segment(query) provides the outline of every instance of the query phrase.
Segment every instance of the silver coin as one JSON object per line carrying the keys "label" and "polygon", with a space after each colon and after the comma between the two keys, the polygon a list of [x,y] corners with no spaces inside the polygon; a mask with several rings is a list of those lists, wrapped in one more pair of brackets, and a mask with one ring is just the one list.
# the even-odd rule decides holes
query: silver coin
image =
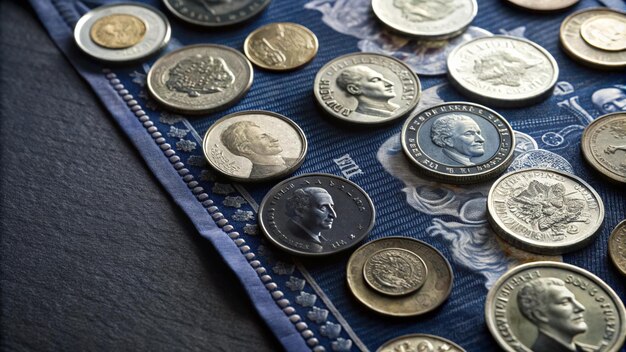
{"label": "silver coin", "polygon": [[184,47],[169,53],[155,62],[147,76],[148,89],[152,97],[160,104],[171,110],[183,113],[194,114],[203,114],[228,107],[235,103],[242,98],[251,86],[253,79],[252,65],[243,54],[231,48],[225,46],[209,44],[201,44]]}
{"label": "silver coin", "polygon": [[295,171],[303,163],[307,150],[307,141],[303,131],[292,121],[286,117],[279,114],[267,111],[244,111],[228,115],[214,122],[205,134],[203,141],[203,149],[205,157],[210,165],[216,170],[230,178],[245,182],[266,181],[287,175]]}
{"label": "silver coin", "polygon": [[537,44],[525,39],[509,36],[495,35],[497,36],[477,38],[459,46],[448,56],[448,76],[455,87],[465,95],[483,103],[493,106],[517,107],[533,104],[550,97],[559,75],[559,69],[556,61],[549,52]]}
{"label": "silver coin", "polygon": [[349,180],[333,175],[321,174],[305,174],[282,181],[271,189],[261,202],[258,213],[259,226],[270,241],[283,250],[293,254],[305,256],[320,256],[334,254],[351,248],[367,237],[374,224],[375,218],[375,211],[373,203],[365,191]]}
{"label": "silver coin", "polygon": [[263,11],[269,4],[272,0],[240,0],[236,1],[230,0],[163,0],[164,4],[174,15],[182,20],[192,24],[209,27],[215,27],[236,24],[248,20]]}
{"label": "silver coin", "polygon": [[345,121],[363,124],[373,124],[386,123],[404,116],[416,106],[421,94],[421,85],[418,77],[405,63],[386,55],[367,53],[354,53],[339,57],[329,62],[318,71],[314,81],[314,93],[317,101],[324,111],[334,117]]}
{"label": "silver coin", "polygon": [[403,0],[372,0],[373,12],[379,20],[389,27],[405,35],[430,39],[446,39],[461,34],[470,24],[476,16],[478,7],[476,0],[419,1]]}
{"label": "silver coin", "polygon": [[582,248],[593,240],[604,219],[604,205],[596,191],[584,181],[574,175],[554,170],[544,169],[524,169],[504,175],[493,183],[487,198],[488,219],[498,235],[511,244],[521,249],[536,253],[552,255],[561,254]]}
{"label": "silver coin", "polygon": [[451,102],[433,106],[420,112],[406,121],[401,134],[403,150],[420,172],[446,182],[455,183],[469,183],[478,182],[498,176],[512,161],[516,142],[513,130],[506,120],[496,112],[481,105],[464,102]]}
{"label": "silver coin", "polygon": [[[137,3],[117,3],[98,7],[88,12],[80,18],[74,29],[74,39],[80,49],[87,54],[97,59],[110,62],[128,62],[138,60],[154,54],[166,46],[170,39],[171,33],[171,28],[168,20],[161,12],[150,6]],[[100,39],[92,37],[92,30],[106,19],[122,16],[134,19],[134,22],[142,26],[144,32],[140,34],[132,32],[133,26],[113,21],[101,26],[101,32],[107,34],[109,38]],[[122,37],[126,37],[127,44],[117,45],[123,41],[118,40]],[[117,39],[117,44],[112,39]]]}
{"label": "silver coin", "polygon": [[465,352],[465,350],[453,342],[438,336],[423,334],[410,334],[395,338],[386,342],[375,351],[378,352]]}
{"label": "silver coin", "polygon": [[418,255],[410,251],[400,248],[387,248],[379,251],[370,256],[366,261],[363,267],[363,273],[365,280],[371,288],[381,293],[392,296],[399,296],[411,293],[419,289],[424,283],[428,275],[428,271],[425,263]]}
{"label": "silver coin", "polygon": [[598,351],[615,352],[621,349],[626,337],[626,311],[622,302],[615,292],[602,280],[588,271],[569,264],[553,262],[534,262],[519,266],[507,272],[496,282],[487,295],[485,310],[486,323],[491,333],[502,349],[508,352],[530,351],[537,352],[578,351]]}

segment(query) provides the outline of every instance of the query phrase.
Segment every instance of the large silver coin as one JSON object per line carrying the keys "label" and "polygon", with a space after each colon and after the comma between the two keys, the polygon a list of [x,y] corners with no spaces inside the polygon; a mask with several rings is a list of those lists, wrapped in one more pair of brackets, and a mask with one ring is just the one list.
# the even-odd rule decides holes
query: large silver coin
{"label": "large silver coin", "polygon": [[503,275],[490,290],[487,296],[485,308],[485,317],[488,328],[501,348],[508,352],[530,351],[535,352],[580,351],[597,351],[616,352],[620,350],[626,337],[626,311],[622,302],[615,292],[599,278],[587,271],[569,264],[553,262],[535,262],[516,267]]}
{"label": "large silver coin", "polygon": [[157,60],[149,71],[147,78],[148,89],[152,97],[165,107],[174,111],[191,114],[202,114],[225,108],[230,106],[242,98],[251,86],[253,79],[253,72],[251,64],[243,54],[231,48],[225,46],[208,44],[202,44],[183,47],[171,52]]}
{"label": "large silver coin", "polygon": [[386,123],[404,116],[417,106],[421,93],[421,84],[416,74],[405,63],[386,55],[367,53],[355,53],[342,56],[329,62],[318,71],[314,81],[314,93],[317,101],[324,111],[334,117],[345,121],[363,124],[373,124]]}
{"label": "large silver coin", "polygon": [[453,342],[438,336],[423,334],[410,334],[395,338],[386,342],[375,351],[378,352],[465,352],[465,350]]}
{"label": "large silver coin", "polygon": [[332,254],[346,250],[354,246],[367,237],[374,224],[375,218],[375,211],[373,203],[365,191],[349,180],[333,175],[321,174],[305,174],[285,180],[273,187],[266,195],[260,204],[258,221],[263,232],[272,243],[281,249],[293,254],[307,256],[320,256]]}
{"label": "large silver coin", "polygon": [[171,31],[169,21],[161,12],[150,6],[137,3],[117,3],[98,7],[88,12],[80,18],[74,29],[74,39],[80,49],[87,54],[97,59],[110,62],[126,62],[138,60],[154,54],[166,46],[170,39]]}
{"label": "large silver coin", "polygon": [[389,27],[406,35],[430,39],[446,39],[461,34],[470,24],[476,15],[478,7],[476,0],[419,1],[405,0],[372,0],[372,6],[374,13],[379,20]]}
{"label": "large silver coin", "polygon": [[582,248],[593,240],[604,219],[604,206],[602,200],[594,189],[581,179],[573,175],[554,170],[544,169],[523,169],[503,176],[492,185],[487,200],[488,218],[496,233],[509,243],[521,249],[536,253],[552,255],[561,254]]}
{"label": "large silver coin", "polygon": [[455,183],[472,183],[495,177],[504,171],[514,158],[515,136],[513,130],[506,120],[496,112],[481,105],[464,102],[451,102],[430,107],[405,121],[401,134],[403,150],[419,171],[425,174],[446,182]]}
{"label": "large silver coin", "polygon": [[[385,315],[396,316],[414,316],[426,313],[435,309],[445,301],[451,292],[453,277],[452,270],[448,262],[438,250],[424,242],[406,237],[386,237],[367,243],[356,250],[351,256],[347,265],[347,280],[348,286],[356,299],[372,310]],[[393,295],[373,289],[367,282],[364,273],[364,268],[372,256],[379,254],[383,250],[395,250],[400,249],[411,252],[422,260],[426,267],[423,284],[417,290],[402,296]],[[405,285],[406,277],[398,275],[395,280],[384,280],[394,286],[399,287]],[[394,274],[385,274],[389,278]],[[393,268],[388,269],[395,272]]]}
{"label": "large silver coin", "polygon": [[581,147],[583,155],[587,162],[595,169],[605,176],[614,181],[626,183],[626,112],[618,112],[601,116],[595,119],[590,125],[586,127],[581,138]]}
{"label": "large silver coin", "polygon": [[264,181],[281,177],[293,173],[304,161],[307,149],[307,141],[303,131],[292,121],[286,117],[276,113],[265,111],[244,111],[228,115],[213,123],[205,135],[203,142],[204,155],[210,165],[219,172],[237,181],[248,182]]}
{"label": "large silver coin", "polygon": [[448,76],[455,87],[465,95],[476,100],[492,106],[517,107],[536,103],[550,96],[558,78],[559,72],[557,63],[550,53],[540,46],[528,40],[516,37],[497,35],[497,36],[477,38],[459,46],[448,56]]}
{"label": "large silver coin", "polygon": [[609,241],[608,247],[609,251],[609,255],[616,268],[620,271],[621,274],[626,276],[626,220],[623,220],[614,228],[610,236]]}
{"label": "large silver coin", "polygon": [[177,17],[187,22],[197,25],[209,27],[214,27],[230,25],[245,21],[256,15],[265,9],[272,0],[173,0],[162,0],[167,8]]}

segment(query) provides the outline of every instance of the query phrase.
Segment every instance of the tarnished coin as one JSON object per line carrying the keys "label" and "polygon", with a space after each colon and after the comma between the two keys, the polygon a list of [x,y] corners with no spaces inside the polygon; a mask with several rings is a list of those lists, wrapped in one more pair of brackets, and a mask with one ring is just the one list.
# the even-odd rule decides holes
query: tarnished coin
{"label": "tarnished coin", "polygon": [[512,161],[514,153],[515,139],[513,130],[506,120],[496,112],[481,105],[464,102],[449,102],[428,108],[409,118],[404,124],[401,135],[403,150],[420,172],[446,182],[455,183],[472,183],[495,177],[502,173]]}
{"label": "tarnished coin", "polygon": [[315,57],[318,49],[318,40],[314,33],[307,28],[298,24],[286,22],[272,23],[259,28],[250,34],[249,34],[244,43],[244,52],[250,61],[260,67],[272,70],[281,71],[294,69],[307,63]]}
{"label": "tarnished coin", "polygon": [[574,59],[582,63],[596,68],[613,69],[626,67],[626,13],[621,12],[607,8],[592,8],[577,12],[567,17],[562,23],[560,30],[560,41],[565,52]]}
{"label": "tarnished coin", "polygon": [[138,60],[154,54],[167,45],[170,39],[171,33],[170,25],[167,19],[162,13],[150,6],[138,3],[117,3],[98,7],[88,12],[80,18],[74,29],[74,38],[79,48],[87,54],[97,59],[112,62],[126,62]]}
{"label": "tarnished coin", "polygon": [[547,98],[551,95],[559,74],[559,69],[557,63],[550,53],[540,46],[528,40],[510,36],[497,35],[490,37],[483,37],[464,43],[451,52],[447,61],[449,78],[455,87],[465,95],[474,99],[493,106],[516,107],[533,104]]}
{"label": "tarnished coin", "polygon": [[[396,316],[414,316],[430,312],[442,304],[448,297],[452,289],[453,277],[452,270],[448,262],[438,250],[424,242],[406,237],[386,237],[368,243],[357,249],[351,256],[347,265],[347,280],[348,286],[356,299],[372,310],[385,315]],[[420,258],[425,265],[427,273],[425,280],[420,288],[413,292],[402,296],[390,295],[386,292],[382,293],[372,288],[366,281],[364,273],[364,267],[370,258],[381,251],[390,249],[401,249],[411,252]]]}
{"label": "tarnished coin", "polygon": [[610,236],[608,248],[610,257],[615,266],[621,273],[621,274],[626,276],[626,220],[623,220],[615,227]]}
{"label": "tarnished coin", "polygon": [[303,162],[307,151],[307,140],[302,130],[292,121],[286,117],[279,114],[267,111],[244,111],[228,115],[213,123],[206,133],[203,140],[203,149],[205,157],[210,165],[219,172],[238,181],[249,182],[264,181],[281,177],[289,174],[296,170]]}
{"label": "tarnished coin", "polygon": [[501,348],[508,352],[530,351],[539,352],[574,351],[597,351],[616,352],[620,350],[626,337],[626,311],[623,303],[614,291],[598,277],[583,269],[569,264],[543,261],[525,264],[514,268],[506,273],[493,285],[487,296],[485,308],[485,317],[488,328]]}
{"label": "tarnished coin", "polygon": [[566,9],[578,3],[581,0],[506,0],[511,4],[527,9],[535,11],[557,11]]}
{"label": "tarnished coin", "polygon": [[419,1],[409,0],[372,0],[372,6],[374,13],[379,20],[392,29],[409,36],[431,39],[446,39],[461,34],[470,24],[476,16],[478,6],[476,0]]}
{"label": "tarnished coin", "polygon": [[465,350],[456,344],[448,340],[438,336],[423,334],[410,334],[395,338],[386,342],[375,351],[378,352],[408,352],[412,351],[419,352],[465,352]]}
{"label": "tarnished coin", "polygon": [[324,111],[334,117],[345,121],[363,124],[371,124],[386,123],[404,116],[417,106],[421,93],[421,84],[416,74],[405,63],[386,55],[367,53],[354,53],[339,57],[329,62],[318,71],[314,81],[314,93],[317,101]]}
{"label": "tarnished coin", "polygon": [[601,116],[594,120],[590,125],[586,127],[581,138],[581,147],[583,155],[587,162],[595,169],[612,180],[624,183],[626,183],[626,112],[618,112]]}
{"label": "tarnished coin", "polygon": [[182,20],[192,24],[209,27],[216,27],[235,24],[248,20],[263,11],[269,4],[271,0],[163,0],[164,4],[174,15]]}
{"label": "tarnished coin", "polygon": [[365,280],[371,288],[381,293],[393,296],[405,295],[413,292],[419,289],[425,281],[428,273],[426,265],[418,255],[410,251],[400,248],[386,248],[375,253],[366,260],[363,269],[363,273]]}
{"label": "tarnished coin", "polygon": [[552,255],[561,254],[582,248],[593,240],[604,219],[604,204],[594,189],[581,179],[573,175],[554,170],[544,169],[524,169],[504,175],[493,183],[487,198],[488,219],[494,229],[504,240],[521,249],[536,253]]}
{"label": "tarnished coin", "polygon": [[337,176],[318,173],[320,174],[305,174],[282,181],[271,189],[261,202],[258,213],[259,226],[269,240],[278,247],[292,254],[307,256],[320,256],[334,254],[350,248],[367,237],[374,224],[375,218],[374,205],[366,192],[353,182]]}
{"label": "tarnished coin", "polygon": [[253,71],[250,63],[243,54],[231,48],[225,46],[209,44],[201,44],[183,47],[162,57],[154,63],[147,76],[147,86],[152,97],[159,103],[167,108],[178,112],[192,114],[202,114],[229,107],[241,99],[251,86],[253,79]]}

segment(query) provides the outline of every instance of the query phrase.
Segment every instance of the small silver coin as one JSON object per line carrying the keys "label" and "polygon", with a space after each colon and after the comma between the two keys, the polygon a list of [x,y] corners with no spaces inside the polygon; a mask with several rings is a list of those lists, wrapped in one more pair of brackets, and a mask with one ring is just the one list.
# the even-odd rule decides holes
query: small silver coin
{"label": "small silver coin", "polygon": [[213,168],[226,176],[238,181],[247,182],[265,181],[277,178],[293,173],[303,162],[307,151],[307,141],[303,131],[292,121],[286,117],[279,114],[267,111],[244,111],[228,115],[214,122],[206,133],[203,142],[203,150],[206,159]]}
{"label": "small silver coin", "polygon": [[409,118],[404,124],[401,135],[403,150],[420,172],[446,182],[455,183],[474,183],[495,177],[502,173],[512,161],[516,142],[513,129],[503,117],[493,110],[477,104],[462,102],[449,102],[428,108]]}
{"label": "small silver coin", "polygon": [[626,311],[622,302],[615,292],[602,280],[590,272],[570,264],[543,261],[525,264],[514,268],[503,275],[493,286],[488,293],[485,306],[486,323],[492,335],[503,350],[508,352],[527,351],[600,351],[615,352],[620,351],[626,337]]}
{"label": "small silver coin", "polygon": [[367,237],[374,224],[375,218],[375,211],[373,203],[365,191],[349,180],[334,175],[333,174],[305,174],[282,181],[270,190],[261,202],[258,213],[259,226],[268,239],[279,248],[292,254],[306,256],[320,256],[338,253],[354,246]]}
{"label": "small silver coin", "polygon": [[418,77],[405,63],[386,55],[370,53],[354,53],[339,57],[329,62],[318,71],[314,81],[314,93],[317,101],[324,111],[334,117],[344,121],[362,124],[375,124],[386,123],[404,116],[417,106],[421,93],[421,85]]}
{"label": "small silver coin", "polygon": [[196,25],[211,27],[216,27],[230,25],[245,21],[253,17],[262,11],[270,4],[271,0],[162,0],[167,8],[177,17],[186,22]]}
{"label": "small silver coin", "polygon": [[379,20],[392,29],[406,35],[428,39],[444,39],[459,35],[467,28],[476,16],[478,7],[476,0],[419,1],[403,0],[372,0],[372,6],[374,13]]}
{"label": "small silver coin", "polygon": [[586,161],[595,169],[610,180],[623,183],[626,183],[626,112],[617,112],[601,116],[597,118],[589,125],[585,129],[581,138],[581,147],[582,153]]}
{"label": "small silver coin", "polygon": [[201,44],[183,47],[167,54],[154,63],[147,76],[147,86],[151,95],[158,103],[171,110],[189,114],[205,114],[217,110],[227,108],[241,99],[251,86],[253,79],[253,72],[252,65],[244,55],[233,49],[225,46],[209,44]]}
{"label": "small silver coin", "polygon": [[490,37],[483,37],[464,43],[451,52],[447,59],[448,75],[452,84],[464,95],[491,106],[516,107],[530,105],[550,97],[559,75],[559,69],[556,61],[549,52],[537,44],[525,39],[509,36],[497,35]]}
{"label": "small silver coin", "polygon": [[386,248],[375,253],[366,260],[363,269],[364,278],[371,288],[381,293],[392,296],[399,296],[411,293],[419,289],[424,283],[428,275],[428,271],[425,263],[418,255],[410,251],[400,248]]}
{"label": "small silver coin", "polygon": [[[138,3],[117,3],[98,7],[88,12],[80,18],[74,29],[74,39],[79,48],[91,57],[108,62],[127,62],[139,60],[154,54],[166,46],[171,36],[171,28],[168,20],[161,12],[150,6]],[[132,19],[133,22],[114,21],[118,18]],[[101,33],[95,37],[93,33]]]}
{"label": "small silver coin", "polygon": [[395,338],[386,342],[375,351],[378,352],[466,352],[463,348],[451,341],[438,336],[423,334],[410,334]]}
{"label": "small silver coin", "polygon": [[561,254],[579,249],[590,243],[595,237],[604,219],[604,206],[600,197],[594,189],[581,179],[573,175],[550,169],[524,169],[504,175],[493,183],[487,198],[488,219],[497,234],[506,241],[519,248],[534,253],[553,255]]}

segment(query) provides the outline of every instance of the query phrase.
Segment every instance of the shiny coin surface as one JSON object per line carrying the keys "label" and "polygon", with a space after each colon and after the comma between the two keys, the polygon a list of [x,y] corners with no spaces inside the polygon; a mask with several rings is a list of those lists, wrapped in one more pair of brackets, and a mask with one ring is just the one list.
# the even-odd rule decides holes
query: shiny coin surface
{"label": "shiny coin surface", "polygon": [[345,121],[363,124],[375,124],[389,122],[404,116],[416,106],[421,94],[421,84],[416,74],[405,63],[386,55],[367,53],[355,53],[342,56],[329,62],[318,71],[314,83],[314,93],[317,101],[324,111],[334,117]]}
{"label": "shiny coin surface", "polygon": [[297,169],[302,163],[305,157],[307,149],[307,140],[302,130],[292,121],[286,117],[276,113],[265,111],[244,111],[228,115],[213,123],[205,135],[203,142],[203,149],[205,157],[210,165],[219,172],[238,181],[249,182],[264,181],[288,175]]}
{"label": "shiny coin surface", "polygon": [[477,38],[459,46],[448,56],[448,76],[455,87],[465,95],[479,101],[493,106],[516,107],[533,104],[550,96],[558,78],[559,70],[557,63],[550,53],[540,46],[525,39],[514,37],[497,35],[497,36]]}
{"label": "shiny coin surface", "polygon": [[616,268],[620,271],[622,275],[626,275],[626,220],[622,220],[613,230],[609,239],[609,253],[610,257]]}
{"label": "shiny coin surface", "polygon": [[384,294],[393,296],[404,295],[414,292],[422,286],[426,279],[428,273],[426,265],[418,255],[410,251],[400,248],[386,248],[375,253],[366,260],[363,269],[363,274],[366,281],[372,289]]}
{"label": "shiny coin surface", "polygon": [[626,67],[626,14],[618,11],[605,8],[593,8],[577,12],[567,17],[563,22],[560,29],[560,41],[565,52],[574,59],[582,63],[596,68],[613,69]]}
{"label": "shiny coin surface", "polygon": [[520,7],[531,10],[536,11],[554,11],[563,10],[568,8],[574,5],[581,0],[507,0],[508,2]]}
{"label": "shiny coin surface", "polygon": [[116,3],[95,8],[83,15],[77,23],[74,30],[74,38],[79,48],[87,54],[97,59],[112,62],[127,62],[142,59],[155,53],[167,45],[170,39],[171,33],[170,25],[166,17],[159,11],[149,6],[138,3]]}
{"label": "shiny coin surface", "polygon": [[216,27],[235,24],[248,20],[261,12],[270,4],[270,0],[162,0],[167,8],[177,17],[186,22],[197,25],[211,27]]}
{"label": "shiny coin surface", "polygon": [[432,335],[424,334],[410,334],[395,338],[386,342],[378,348],[376,352],[407,352],[411,351],[420,352],[465,352],[465,350],[456,344],[444,338]]}
{"label": "shiny coin surface", "polygon": [[333,254],[350,248],[367,237],[374,224],[375,218],[374,205],[366,192],[354,183],[343,178],[328,174],[304,174],[283,181],[271,189],[266,195],[260,205],[258,213],[259,226],[270,241],[281,249],[293,254],[307,256],[319,256]]}
{"label": "shiny coin surface", "polygon": [[253,71],[250,63],[243,54],[231,48],[219,45],[202,44],[183,47],[162,57],[154,63],[147,76],[148,89],[152,97],[165,107],[174,111],[191,114],[202,114],[229,107],[242,98],[251,86],[253,79]]}
{"label": "shiny coin surface", "polygon": [[507,352],[520,351],[598,351],[615,352],[620,350],[626,336],[626,311],[622,302],[613,290],[599,278],[587,271],[569,264],[553,262],[535,262],[518,266],[503,275],[490,290],[487,296],[485,308],[485,317],[488,328],[501,348]]}
{"label": "shiny coin surface", "polygon": [[602,200],[593,188],[576,176],[558,171],[546,169],[525,169],[504,175],[493,184],[487,199],[488,219],[494,229],[504,240],[521,249],[536,253],[552,255],[561,254],[582,248],[593,240],[604,219],[604,206]]}
{"label": "shiny coin surface", "polygon": [[[437,249],[421,241],[406,237],[386,237],[367,243],[356,250],[350,258],[347,267],[347,283],[355,298],[369,308],[379,313],[392,316],[413,316],[430,312],[442,304],[450,294],[453,281],[453,274],[449,263]],[[383,250],[401,249],[411,252],[420,258],[425,265],[427,273],[422,286],[414,292],[402,296],[392,295],[373,289],[366,281],[364,274],[364,267],[370,258]]]}
{"label": "shiny coin surface", "polygon": [[279,71],[295,69],[311,61],[316,55],[318,48],[318,40],[314,33],[304,26],[293,23],[284,22],[280,23],[271,23],[260,28],[251,33],[246,39],[244,43],[244,51],[246,55],[251,62],[260,67],[267,69]]}
{"label": "shiny coin surface", "polygon": [[618,112],[599,117],[592,122],[584,131],[581,140],[581,147],[583,155],[587,162],[595,169],[612,180],[624,183],[626,183],[626,112]]}
{"label": "shiny coin surface", "polygon": [[404,0],[372,0],[372,6],[374,13],[379,20],[392,29],[409,36],[431,39],[446,39],[461,34],[470,24],[476,15],[478,6],[475,0],[422,1]]}
{"label": "shiny coin surface", "polygon": [[403,149],[406,154],[420,172],[446,182],[455,183],[472,183],[495,177],[504,171],[513,159],[515,142],[514,132],[506,120],[496,112],[481,105],[464,102],[452,102],[433,106],[420,112],[406,121],[403,127],[401,136]]}

